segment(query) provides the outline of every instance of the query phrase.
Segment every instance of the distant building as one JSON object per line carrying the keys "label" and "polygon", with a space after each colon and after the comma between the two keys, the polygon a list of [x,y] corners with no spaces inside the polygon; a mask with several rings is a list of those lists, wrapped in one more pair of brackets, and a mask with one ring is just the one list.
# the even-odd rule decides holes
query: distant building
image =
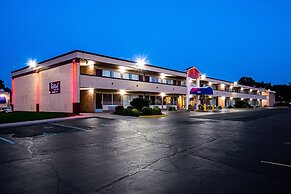
{"label": "distant building", "polygon": [[0,108],[6,107],[10,107],[10,92],[5,92],[2,90],[0,90]]}
{"label": "distant building", "polygon": [[[15,111],[28,111],[71,112],[75,113],[82,112],[95,112],[105,110],[113,110],[115,106],[120,105],[129,106],[130,101],[134,98],[139,97],[148,98],[151,102],[151,106],[157,106],[161,107],[174,106],[179,109],[186,109],[186,95],[187,91],[186,82],[186,72],[169,69],[151,65],[145,64],[141,61],[137,62],[76,50],[41,62],[30,67],[26,67],[12,72],[12,99]],[[248,102],[254,106],[273,106],[275,102],[275,97],[274,92],[263,89],[241,85],[236,83],[209,77],[201,76],[199,79],[199,86],[210,86],[213,90],[213,95],[207,97],[202,99],[203,103],[210,104],[217,106],[226,107],[234,105],[237,100],[243,100]],[[189,103],[193,105],[199,102],[196,95],[189,95]],[[197,80],[194,79],[190,82],[195,86]]]}

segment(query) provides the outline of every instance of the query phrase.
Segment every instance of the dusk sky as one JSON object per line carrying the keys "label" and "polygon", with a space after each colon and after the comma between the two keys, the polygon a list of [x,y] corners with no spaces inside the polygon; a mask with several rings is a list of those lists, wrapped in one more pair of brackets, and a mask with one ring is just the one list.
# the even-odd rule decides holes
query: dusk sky
{"label": "dusk sky", "polygon": [[77,49],[125,59],[133,59],[138,55],[146,55],[150,64],[184,71],[189,66],[196,66],[208,76],[236,82],[242,76],[249,76],[258,81],[270,82],[274,84],[286,84],[291,81],[291,1],[246,0],[238,1],[190,1],[126,0],[107,1],[90,0],[77,1],[71,0],[67,1],[63,0],[38,1],[30,0],[10,0],[1,2],[0,22],[1,26],[0,37],[1,66],[0,79],[4,79],[6,85],[11,87],[11,71],[25,66],[29,57],[40,61]]}

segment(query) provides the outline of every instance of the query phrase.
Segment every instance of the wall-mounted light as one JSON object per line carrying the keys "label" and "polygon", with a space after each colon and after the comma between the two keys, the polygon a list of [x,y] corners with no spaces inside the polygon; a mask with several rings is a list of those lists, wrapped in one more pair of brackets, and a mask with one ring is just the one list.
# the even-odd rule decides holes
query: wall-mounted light
{"label": "wall-mounted light", "polygon": [[230,89],[233,89],[233,87],[234,86],[230,85]]}
{"label": "wall-mounted light", "polygon": [[237,82],[234,82],[234,85],[237,85]]}
{"label": "wall-mounted light", "polygon": [[244,90],[242,86],[241,89],[242,90]]}
{"label": "wall-mounted light", "polygon": [[241,98],[241,100],[244,100],[244,98]]}
{"label": "wall-mounted light", "polygon": [[139,57],[141,58],[137,58],[136,63],[137,68],[142,69],[145,65],[147,61],[145,57]]}
{"label": "wall-mounted light", "polygon": [[230,100],[233,100],[233,97],[230,97]]}
{"label": "wall-mounted light", "polygon": [[225,86],[225,84],[220,84],[220,85],[223,89]]}
{"label": "wall-mounted light", "polygon": [[208,82],[208,85],[211,86],[212,84],[212,82]]}
{"label": "wall-mounted light", "polygon": [[160,95],[162,97],[164,97],[166,94],[163,92],[161,92]]}
{"label": "wall-mounted light", "polygon": [[126,71],[125,67],[123,66],[119,66],[119,72],[121,73],[125,73]]}
{"label": "wall-mounted light", "polygon": [[165,74],[163,73],[161,73],[160,76],[161,79],[165,79]]}
{"label": "wall-mounted light", "polygon": [[250,98],[250,102],[251,101],[254,99]]}
{"label": "wall-mounted light", "polygon": [[90,95],[91,94],[95,93],[94,92],[94,88],[89,88]]}
{"label": "wall-mounted light", "polygon": [[35,59],[28,59],[27,63],[26,63],[29,67],[33,68],[37,66],[37,63]]}
{"label": "wall-mounted light", "polygon": [[250,92],[252,92],[252,89],[250,89]]}
{"label": "wall-mounted light", "polygon": [[206,78],[206,74],[201,74],[201,79],[205,79]]}
{"label": "wall-mounted light", "polygon": [[119,90],[120,95],[125,95],[126,91],[125,93],[125,90]]}

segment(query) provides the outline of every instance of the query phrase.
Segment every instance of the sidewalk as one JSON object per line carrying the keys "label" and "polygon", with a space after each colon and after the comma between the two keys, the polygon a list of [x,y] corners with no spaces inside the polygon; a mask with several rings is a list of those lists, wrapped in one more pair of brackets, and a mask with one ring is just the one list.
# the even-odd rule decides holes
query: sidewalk
{"label": "sidewalk", "polygon": [[0,124],[0,129],[2,128],[13,127],[26,126],[30,125],[47,123],[54,122],[58,122],[72,120],[81,119],[92,118],[111,119],[133,119],[138,117],[135,117],[115,115],[111,113],[105,112],[101,112],[103,113],[80,113],[80,115],[79,116],[75,116],[59,118],[48,119],[38,120],[28,121],[20,122],[8,123]]}

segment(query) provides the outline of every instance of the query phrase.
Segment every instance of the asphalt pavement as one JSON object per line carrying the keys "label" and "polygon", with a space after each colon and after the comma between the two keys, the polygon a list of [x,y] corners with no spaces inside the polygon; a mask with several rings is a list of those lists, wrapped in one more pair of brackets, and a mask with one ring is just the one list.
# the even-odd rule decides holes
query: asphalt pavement
{"label": "asphalt pavement", "polygon": [[268,110],[262,110],[209,114],[204,114],[184,112],[170,112],[167,117],[159,118],[138,118],[124,117],[120,119],[93,118],[33,125],[29,126],[0,129],[0,193],[83,193],[87,194],[100,193],[254,193],[291,193],[291,112],[287,109],[276,109]]}

